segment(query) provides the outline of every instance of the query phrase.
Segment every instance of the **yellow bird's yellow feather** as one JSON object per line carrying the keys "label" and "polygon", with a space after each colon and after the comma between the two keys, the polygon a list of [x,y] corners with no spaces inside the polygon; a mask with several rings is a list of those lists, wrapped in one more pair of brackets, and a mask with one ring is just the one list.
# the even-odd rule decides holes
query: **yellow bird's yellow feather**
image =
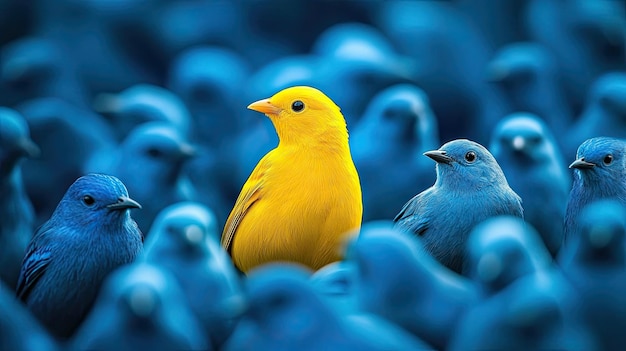
{"label": "yellow bird's yellow feather", "polygon": [[243,186],[240,194],[227,220],[222,237],[222,244],[230,253],[236,266],[244,272],[262,264],[275,261],[297,262],[316,270],[327,264],[341,259],[341,251],[347,235],[355,234],[360,227],[362,215],[362,202],[359,178],[350,153],[345,120],[336,105],[319,90],[309,87],[293,87],[284,90],[269,98],[251,104],[249,108],[265,113],[271,120],[279,137],[279,145],[263,157]]}

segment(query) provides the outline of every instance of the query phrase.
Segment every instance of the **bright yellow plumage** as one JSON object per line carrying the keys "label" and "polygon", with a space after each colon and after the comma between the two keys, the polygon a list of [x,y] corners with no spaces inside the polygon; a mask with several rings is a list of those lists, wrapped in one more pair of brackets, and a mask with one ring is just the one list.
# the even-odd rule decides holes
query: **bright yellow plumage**
{"label": "bright yellow plumage", "polygon": [[279,138],[279,145],[261,159],[244,185],[232,211],[227,220],[222,236],[222,245],[230,252],[234,262],[239,269],[246,272],[258,265],[273,261],[289,261],[301,263],[313,269],[318,269],[327,264],[341,259],[341,249],[347,233],[354,233],[360,228],[362,215],[362,200],[359,178],[350,153],[346,123],[338,107],[330,99],[317,89],[302,86],[285,89],[271,97],[251,104],[248,108],[264,113],[271,119]]}

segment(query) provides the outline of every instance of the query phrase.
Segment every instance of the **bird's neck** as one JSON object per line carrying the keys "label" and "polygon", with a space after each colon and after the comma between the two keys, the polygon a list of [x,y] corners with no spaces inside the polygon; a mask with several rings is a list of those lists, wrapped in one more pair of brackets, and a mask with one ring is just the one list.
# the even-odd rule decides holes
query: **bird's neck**
{"label": "bird's neck", "polygon": [[337,154],[349,154],[348,133],[345,124],[342,126],[330,126],[321,130],[308,130],[299,126],[288,126],[288,128],[276,126],[277,133],[279,138],[279,148],[302,148],[317,152]]}

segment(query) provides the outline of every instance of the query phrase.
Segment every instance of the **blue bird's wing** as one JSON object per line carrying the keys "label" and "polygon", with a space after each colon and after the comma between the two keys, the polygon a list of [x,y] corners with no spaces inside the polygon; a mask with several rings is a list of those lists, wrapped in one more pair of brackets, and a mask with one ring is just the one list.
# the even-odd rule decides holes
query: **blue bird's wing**
{"label": "blue bird's wing", "polygon": [[26,255],[19,279],[16,294],[20,300],[25,301],[31,290],[39,279],[45,272],[50,261],[51,254],[49,248],[40,248],[33,246]]}
{"label": "blue bird's wing", "polygon": [[425,200],[428,190],[417,195],[407,202],[396,216],[394,220],[399,226],[410,230],[415,234],[419,236],[423,235],[427,231],[430,221],[427,215],[427,211],[424,210]]}

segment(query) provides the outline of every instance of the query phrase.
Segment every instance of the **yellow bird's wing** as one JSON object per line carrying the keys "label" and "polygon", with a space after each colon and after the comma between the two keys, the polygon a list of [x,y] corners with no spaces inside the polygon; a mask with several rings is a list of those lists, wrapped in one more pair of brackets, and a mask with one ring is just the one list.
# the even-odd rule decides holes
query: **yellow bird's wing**
{"label": "yellow bird's wing", "polygon": [[255,202],[261,198],[264,180],[264,176],[271,163],[268,159],[269,153],[257,165],[242,188],[239,196],[225,224],[221,239],[221,244],[224,249],[230,253],[233,239],[239,225],[247,212]]}

